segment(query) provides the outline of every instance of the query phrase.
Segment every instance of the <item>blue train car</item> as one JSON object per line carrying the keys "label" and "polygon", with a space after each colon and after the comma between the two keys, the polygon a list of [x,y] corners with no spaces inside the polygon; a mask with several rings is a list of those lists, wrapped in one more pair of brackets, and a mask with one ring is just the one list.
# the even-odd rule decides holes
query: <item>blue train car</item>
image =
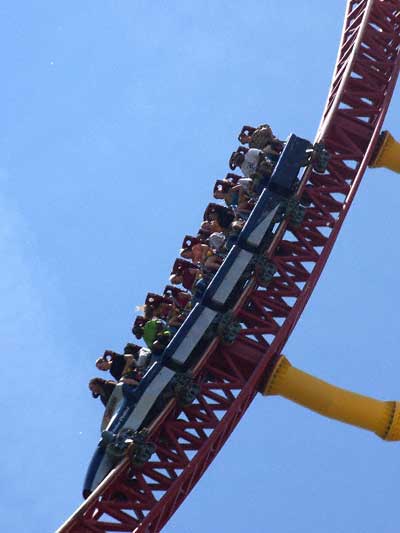
{"label": "blue train car", "polygon": [[[129,442],[118,442],[118,436],[123,436],[125,431],[127,438],[131,432],[138,432],[147,419],[156,403],[168,387],[175,376],[175,372],[163,365],[160,361],[156,361],[148,369],[134,393],[128,396],[122,393],[122,383],[118,384],[106,407],[105,414],[106,421],[102,423],[102,437],[96,449],[88,468],[84,483],[83,492],[85,498],[89,495],[105,477],[120,459],[117,452],[118,447],[123,450]],[[114,407],[114,394],[118,395],[119,399]]]}
{"label": "blue train car", "polygon": [[313,146],[308,141],[291,134],[287,140],[285,146],[268,183],[262,192],[239,236],[236,244],[230,251],[205,292],[202,303],[215,309],[226,310],[233,305],[246,285],[247,280],[256,268],[255,259],[264,251],[265,245],[269,243],[274,232],[278,227],[284,215],[288,200],[293,196],[299,181],[298,176],[301,169],[308,160],[310,150]]}

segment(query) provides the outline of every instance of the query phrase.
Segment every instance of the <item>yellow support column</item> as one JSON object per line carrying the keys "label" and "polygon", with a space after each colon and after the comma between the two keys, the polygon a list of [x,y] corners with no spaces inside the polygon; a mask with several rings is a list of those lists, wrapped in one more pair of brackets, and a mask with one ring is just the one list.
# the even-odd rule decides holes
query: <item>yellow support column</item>
{"label": "yellow support column", "polygon": [[377,142],[377,146],[369,164],[370,168],[385,167],[397,173],[400,173],[400,143],[396,141],[388,131],[382,131]]}
{"label": "yellow support column", "polygon": [[262,393],[266,395],[280,395],[321,414],[328,417],[372,431],[384,440],[391,441],[400,440],[400,403],[393,401],[381,401],[336,387],[314,377],[292,366],[285,357],[281,356]]}

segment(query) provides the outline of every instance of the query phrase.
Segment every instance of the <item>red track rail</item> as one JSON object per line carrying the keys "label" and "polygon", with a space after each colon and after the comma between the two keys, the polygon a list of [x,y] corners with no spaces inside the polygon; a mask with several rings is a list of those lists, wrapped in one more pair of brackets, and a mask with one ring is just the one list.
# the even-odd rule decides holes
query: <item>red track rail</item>
{"label": "red track rail", "polygon": [[253,281],[234,310],[244,329],[231,346],[222,346],[215,342],[194,372],[202,389],[195,403],[183,408],[172,401],[150,428],[150,439],[158,445],[150,461],[141,468],[132,468],[126,459],[114,470],[60,529],[59,533],[114,532],[158,533],[185,498],[224,444],[256,394],[261,380],[273,369],[277,354],[281,351],[302,312],[323,269],[368,163],[388,107],[397,77],[400,63],[400,0],[349,0],[347,8],[340,47],[332,83],[316,140],[323,140],[332,157],[325,176],[308,171],[302,182],[302,189],[307,185],[311,203],[302,226],[296,229],[283,225],[268,252],[279,271],[267,289],[260,288]]}

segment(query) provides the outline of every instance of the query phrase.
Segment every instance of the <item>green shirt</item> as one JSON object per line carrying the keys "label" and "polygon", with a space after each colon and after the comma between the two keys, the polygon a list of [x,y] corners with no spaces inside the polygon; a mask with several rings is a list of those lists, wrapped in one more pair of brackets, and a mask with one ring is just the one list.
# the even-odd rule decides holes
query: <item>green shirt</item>
{"label": "green shirt", "polygon": [[156,339],[158,334],[162,328],[162,323],[160,320],[154,319],[153,320],[149,320],[145,325],[143,331],[143,338],[146,344],[149,348],[151,348],[153,343]]}

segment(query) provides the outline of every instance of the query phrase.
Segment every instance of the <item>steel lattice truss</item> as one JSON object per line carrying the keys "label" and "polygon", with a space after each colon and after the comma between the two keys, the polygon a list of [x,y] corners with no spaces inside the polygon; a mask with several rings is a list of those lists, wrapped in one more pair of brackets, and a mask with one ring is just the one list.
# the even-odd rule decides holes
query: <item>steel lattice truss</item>
{"label": "steel lattice truss", "polygon": [[215,340],[193,372],[202,389],[195,402],[183,408],[172,401],[150,428],[150,439],[158,447],[149,462],[140,468],[133,468],[126,459],[113,471],[58,532],[121,532],[150,533],[159,532],[199,479],[230,435],[256,394],[262,379],[272,371],[276,359],[302,312],[325,264],[362,177],[377,139],[398,76],[400,39],[400,0],[348,1],[338,57],[329,94],[316,140],[323,140],[331,156],[328,170],[323,176],[308,170],[303,179],[299,194],[307,187],[311,203],[301,227],[296,229],[284,223],[267,252],[277,268],[277,273],[268,288],[260,288],[253,280],[233,312],[244,328],[231,346],[222,346]]}

